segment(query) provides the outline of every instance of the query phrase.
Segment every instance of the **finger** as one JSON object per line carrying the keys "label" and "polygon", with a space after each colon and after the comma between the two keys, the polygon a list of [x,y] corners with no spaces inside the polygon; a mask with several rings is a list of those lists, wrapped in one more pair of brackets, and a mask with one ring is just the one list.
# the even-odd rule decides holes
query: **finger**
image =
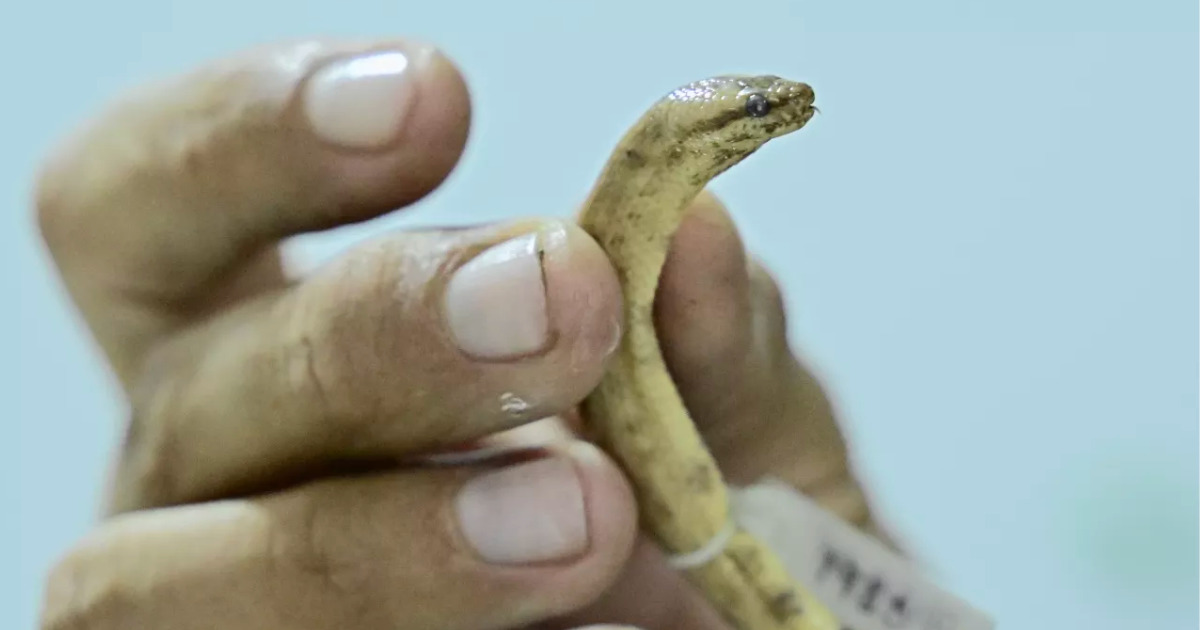
{"label": "finger", "polygon": [[385,461],[462,442],[567,410],[579,402],[595,386],[620,335],[620,293],[615,274],[599,246],[577,227],[560,221],[530,221],[451,231],[391,235],[367,244],[302,283],[235,308],[167,341],[154,352],[132,401],[134,410],[116,480],[113,508],[118,511],[264,490],[323,474],[347,462]]}
{"label": "finger", "polygon": [[284,627],[289,630],[388,629],[488,630],[531,624],[564,613],[595,598],[620,571],[636,535],[636,510],[632,496],[615,465],[592,446],[578,443],[530,460],[499,466],[415,471],[324,481],[260,499],[203,504],[135,513],[117,518],[60,562],[48,582],[42,628],[147,628],[253,630]]}
{"label": "finger", "polygon": [[[739,235],[724,207],[711,193],[703,192],[693,203],[673,238],[663,270],[655,303],[655,317],[664,355],[680,393],[688,403],[694,419],[702,428],[727,418],[740,401],[742,389],[747,386],[757,389],[758,383],[743,378],[752,359],[750,285],[745,252]],[[731,378],[736,380],[716,389],[711,384]],[[757,391],[745,392],[745,398],[754,398]]]}
{"label": "finger", "polygon": [[618,623],[659,630],[732,630],[729,626],[695,588],[690,585],[682,575],[668,565],[662,551],[644,535],[638,540],[630,560],[609,589],[594,602],[574,612],[552,620],[538,627],[547,630],[562,630],[582,624],[599,623]]}
{"label": "finger", "polygon": [[[670,567],[663,552],[650,538],[642,534],[635,544],[631,557],[612,584],[598,599],[568,614],[535,624],[536,630],[563,630],[586,627],[594,630],[637,627],[665,630],[730,630],[710,604],[694,589],[678,571]],[[568,417],[552,417],[484,438],[462,449],[440,455],[433,461],[452,465],[492,458],[504,453],[529,448],[547,448],[570,443],[578,433],[573,428],[575,419]],[[613,626],[608,624],[633,624],[629,626]]]}
{"label": "finger", "polygon": [[825,389],[793,353],[789,343],[784,302],[771,275],[748,257],[733,221],[721,202],[708,193],[698,197],[672,242],[656,301],[656,319],[665,357],[682,396],[731,483],[751,483],[766,474],[775,475],[815,493],[831,496],[853,486],[846,449]]}
{"label": "finger", "polygon": [[266,259],[265,268],[250,274],[256,279],[280,279],[273,243],[285,236],[367,219],[418,199],[438,185],[457,161],[467,137],[470,102],[460,74],[444,57],[425,44],[407,41],[338,42],[313,40],[250,51],[127,97],[58,148],[43,168],[37,191],[38,223],[68,287],[123,381],[127,382],[147,348],[163,334],[209,309],[208,296],[245,281],[247,261]]}

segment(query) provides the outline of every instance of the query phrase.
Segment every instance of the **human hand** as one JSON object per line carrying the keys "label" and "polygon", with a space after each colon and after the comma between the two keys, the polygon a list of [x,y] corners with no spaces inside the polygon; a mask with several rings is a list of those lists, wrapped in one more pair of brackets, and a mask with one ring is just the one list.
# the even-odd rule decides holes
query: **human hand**
{"label": "human hand", "polygon": [[[127,98],[64,144],[48,161],[37,186],[38,221],[62,277],[125,391],[132,413],[110,486],[109,519],[59,562],[47,584],[44,628],[507,628],[625,621],[650,627],[718,628],[720,623],[646,540],[638,540],[633,495],[611,459],[565,432],[537,447],[502,431],[548,417],[565,417],[599,380],[620,329],[620,288],[599,246],[570,222],[530,219],[501,225],[385,234],[308,278],[287,278],[277,245],[280,238],[372,218],[416,201],[439,185],[459,158],[469,127],[469,98],[461,77],[447,59],[420,43],[310,41],[248,52]],[[767,274],[747,262],[732,224],[716,199],[703,196],[677,237],[660,293],[659,324],[669,364],[691,411],[731,482],[747,482],[767,472],[789,481],[858,523],[870,520],[828,405],[817,384],[788,351],[781,302]],[[467,443],[526,446],[486,464],[421,466],[423,455]]]}

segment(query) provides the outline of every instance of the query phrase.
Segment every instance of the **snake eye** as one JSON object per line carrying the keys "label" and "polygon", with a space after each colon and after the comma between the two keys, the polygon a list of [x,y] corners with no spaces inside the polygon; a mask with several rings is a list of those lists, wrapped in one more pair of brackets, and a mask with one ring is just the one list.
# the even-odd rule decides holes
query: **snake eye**
{"label": "snake eye", "polygon": [[767,115],[770,111],[771,105],[768,99],[760,93],[753,93],[747,99],[745,105],[745,110],[748,115],[752,117],[759,118]]}

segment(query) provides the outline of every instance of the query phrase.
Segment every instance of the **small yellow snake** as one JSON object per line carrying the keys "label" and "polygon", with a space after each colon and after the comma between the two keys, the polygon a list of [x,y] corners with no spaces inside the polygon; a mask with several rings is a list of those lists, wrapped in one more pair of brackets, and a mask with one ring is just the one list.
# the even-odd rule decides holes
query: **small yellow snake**
{"label": "small yellow snake", "polygon": [[[653,320],[653,303],[670,242],[689,204],[711,180],[751,154],[770,140],[802,128],[815,113],[814,92],[808,85],[771,76],[721,76],[690,83],[663,97],[630,129],[613,152],[582,210],[579,224],[599,242],[615,266],[623,290],[626,331],[610,367],[598,388],[583,402],[582,413],[601,445],[616,457],[632,481],[641,507],[643,523],[669,554],[688,554],[727,534],[731,521],[727,490],[721,474],[692,421],[664,363]],[[747,532],[736,528],[719,555],[698,567],[686,569],[687,576],[738,630],[838,630],[838,625],[828,610],[790,577],[772,552]]]}

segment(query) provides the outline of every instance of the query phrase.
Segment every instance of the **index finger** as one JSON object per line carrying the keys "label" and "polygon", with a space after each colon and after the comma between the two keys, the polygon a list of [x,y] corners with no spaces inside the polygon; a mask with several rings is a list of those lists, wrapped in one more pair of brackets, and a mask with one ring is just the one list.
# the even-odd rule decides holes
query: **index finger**
{"label": "index finger", "polygon": [[470,106],[463,78],[446,58],[427,45],[409,41],[341,42],[311,40],[252,50],[126,97],[63,144],[48,161],[38,182],[37,207],[41,231],[72,295],[126,386],[147,348],[163,335],[210,309],[212,297],[229,292],[249,272],[282,283],[274,242],[293,234],[364,220],[419,199],[441,183],[459,158],[468,134]]}

